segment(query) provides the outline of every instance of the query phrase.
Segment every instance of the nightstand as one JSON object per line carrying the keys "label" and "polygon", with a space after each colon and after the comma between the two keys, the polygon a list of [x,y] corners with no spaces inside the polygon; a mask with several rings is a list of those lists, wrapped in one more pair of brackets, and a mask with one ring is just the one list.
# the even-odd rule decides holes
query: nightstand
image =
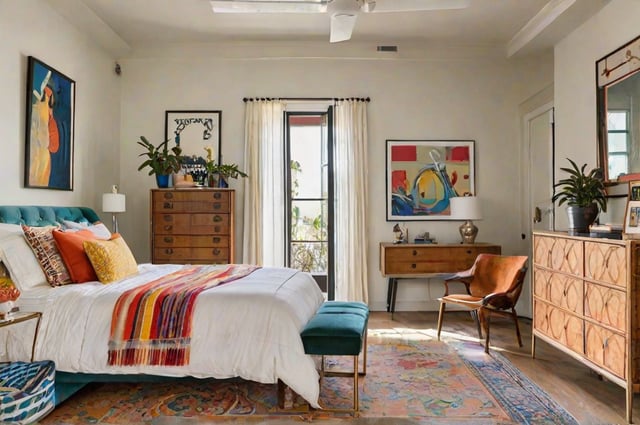
{"label": "nightstand", "polygon": [[38,312],[23,312],[19,311],[11,313],[7,318],[0,319],[0,328],[13,325],[19,323],[34,319],[37,320],[33,338],[33,341],[31,353],[31,362],[33,362],[35,351],[36,344],[40,322],[42,313]]}

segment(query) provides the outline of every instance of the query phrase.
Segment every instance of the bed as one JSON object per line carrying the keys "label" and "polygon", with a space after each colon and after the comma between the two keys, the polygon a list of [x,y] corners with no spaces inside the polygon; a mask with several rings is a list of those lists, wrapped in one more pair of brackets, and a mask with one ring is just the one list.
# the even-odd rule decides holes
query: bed
{"label": "bed", "polygon": [[[264,383],[276,383],[279,379],[314,406],[318,407],[319,383],[314,360],[305,354],[299,332],[323,302],[323,295],[310,275],[286,268],[260,268],[231,283],[217,286],[200,293],[196,299],[193,311],[190,358],[187,365],[173,366],[135,365],[131,366],[108,365],[108,348],[113,308],[121,293],[165,275],[178,271],[185,266],[140,264],[136,274],[105,285],[96,281],[53,287],[49,285],[17,285],[22,293],[17,302],[21,310],[43,312],[35,350],[35,360],[53,360],[58,371],[85,377],[98,376],[126,377],[144,375],[171,377],[224,378],[236,377]],[[25,223],[30,226],[43,226],[70,221],[85,224],[100,220],[91,208],[19,206],[0,206],[0,252],[13,224]],[[31,335],[15,326],[5,328],[0,340],[7,348],[5,353],[10,361],[28,359],[31,341]],[[10,260],[0,253],[1,260]]]}

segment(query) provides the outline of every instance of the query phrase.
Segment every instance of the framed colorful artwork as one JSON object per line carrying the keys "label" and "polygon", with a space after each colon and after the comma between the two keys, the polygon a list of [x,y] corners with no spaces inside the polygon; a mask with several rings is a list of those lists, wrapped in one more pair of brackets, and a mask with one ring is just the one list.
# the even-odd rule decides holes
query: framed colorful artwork
{"label": "framed colorful artwork", "polygon": [[205,157],[207,154],[206,148],[211,148],[213,158],[217,164],[221,164],[221,111],[199,111],[195,110],[187,111],[166,111],[165,124],[165,140],[171,139],[175,140],[175,143],[182,148],[182,155],[186,157]]}
{"label": "framed colorful artwork", "polygon": [[474,141],[470,140],[386,140],[386,151],[387,221],[451,220],[449,198],[475,193],[474,168]]}
{"label": "framed colorful artwork", "polygon": [[28,56],[26,130],[24,183],[26,188],[38,188],[73,191],[74,116],[75,112],[75,81],[34,57]]}

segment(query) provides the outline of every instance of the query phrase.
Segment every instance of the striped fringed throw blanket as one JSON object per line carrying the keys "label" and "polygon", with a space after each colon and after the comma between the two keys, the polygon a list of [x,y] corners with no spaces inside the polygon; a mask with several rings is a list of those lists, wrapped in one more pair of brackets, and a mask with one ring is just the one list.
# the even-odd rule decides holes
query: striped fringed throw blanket
{"label": "striped fringed throw blanket", "polygon": [[151,365],[179,366],[188,364],[190,351],[190,341],[193,309],[197,295],[203,291],[248,275],[260,267],[249,265],[231,265],[222,269],[218,266],[186,266],[175,272],[123,293],[116,302],[112,316],[111,333],[109,344],[108,364],[118,366]]}

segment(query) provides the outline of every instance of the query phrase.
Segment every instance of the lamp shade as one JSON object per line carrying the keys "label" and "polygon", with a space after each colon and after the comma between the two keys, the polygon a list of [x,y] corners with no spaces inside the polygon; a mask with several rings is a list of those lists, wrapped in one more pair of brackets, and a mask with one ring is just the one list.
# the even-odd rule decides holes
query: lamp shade
{"label": "lamp shade", "polygon": [[102,210],[105,212],[110,212],[114,213],[119,212],[126,212],[125,203],[125,195],[118,193],[105,193],[102,197]]}
{"label": "lamp shade", "polygon": [[461,220],[478,220],[482,219],[482,216],[479,197],[471,196],[463,196],[461,197],[454,197],[450,199],[451,214],[451,218]]}

